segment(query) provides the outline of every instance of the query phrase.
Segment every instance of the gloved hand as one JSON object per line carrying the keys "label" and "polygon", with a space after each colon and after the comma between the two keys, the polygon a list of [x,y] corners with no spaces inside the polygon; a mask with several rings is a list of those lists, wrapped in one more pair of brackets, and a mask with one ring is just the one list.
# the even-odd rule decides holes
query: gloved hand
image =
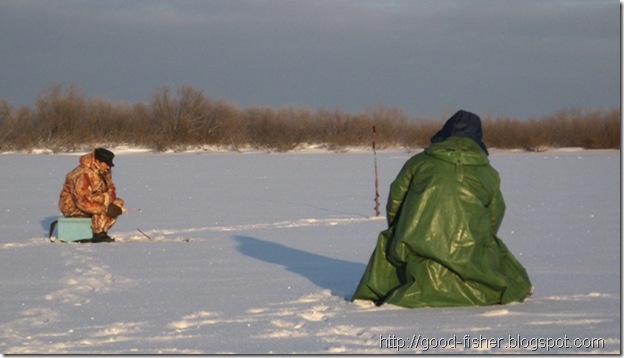
{"label": "gloved hand", "polygon": [[108,206],[106,214],[107,216],[112,218],[116,218],[123,213],[122,209],[118,206],[112,203]]}

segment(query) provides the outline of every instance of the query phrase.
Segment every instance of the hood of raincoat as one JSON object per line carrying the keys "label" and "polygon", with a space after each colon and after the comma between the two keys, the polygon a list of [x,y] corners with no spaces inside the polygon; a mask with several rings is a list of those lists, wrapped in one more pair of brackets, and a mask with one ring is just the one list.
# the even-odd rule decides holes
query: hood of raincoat
{"label": "hood of raincoat", "polygon": [[489,165],[489,160],[487,154],[483,152],[482,148],[473,140],[466,137],[458,136],[451,136],[444,141],[432,144],[423,151],[428,155],[446,162],[454,164],[457,166],[462,165],[474,166]]}
{"label": "hood of raincoat", "polygon": [[460,110],[447,120],[442,129],[435,134],[431,139],[431,143],[436,143],[444,141],[452,136],[458,136],[470,138],[476,142],[487,155],[489,155],[487,148],[482,141],[483,135],[481,121],[479,116],[473,113],[464,110]]}

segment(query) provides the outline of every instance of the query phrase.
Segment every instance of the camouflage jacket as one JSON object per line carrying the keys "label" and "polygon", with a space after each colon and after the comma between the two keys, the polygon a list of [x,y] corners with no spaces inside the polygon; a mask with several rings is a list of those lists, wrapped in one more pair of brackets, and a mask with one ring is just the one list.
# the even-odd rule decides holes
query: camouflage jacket
{"label": "camouflage jacket", "polygon": [[116,198],[116,189],[112,179],[111,171],[106,171],[100,168],[95,160],[94,151],[80,157],[80,165],[67,174],[60,196],[59,207],[64,216],[87,216],[105,214],[109,204],[113,202]]}

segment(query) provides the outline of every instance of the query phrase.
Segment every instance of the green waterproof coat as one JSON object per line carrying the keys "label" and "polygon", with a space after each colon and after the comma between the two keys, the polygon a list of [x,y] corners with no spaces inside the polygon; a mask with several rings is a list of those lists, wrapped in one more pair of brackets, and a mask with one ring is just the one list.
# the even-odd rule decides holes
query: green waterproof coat
{"label": "green waterproof coat", "polygon": [[376,247],[352,299],[372,300],[378,304],[387,303],[405,307],[487,305],[522,301],[531,293],[532,286],[525,269],[496,235],[504,215],[505,205],[500,189],[500,179],[496,170],[490,166],[487,155],[475,141],[466,137],[453,136],[441,142],[434,143],[423,152],[414,156],[407,161],[391,186],[387,206],[388,229],[380,233]]}

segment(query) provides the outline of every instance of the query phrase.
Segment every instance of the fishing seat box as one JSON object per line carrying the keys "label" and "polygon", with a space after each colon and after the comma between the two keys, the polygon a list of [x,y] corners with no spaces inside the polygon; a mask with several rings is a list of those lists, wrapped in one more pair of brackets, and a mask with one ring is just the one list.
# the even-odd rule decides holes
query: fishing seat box
{"label": "fishing seat box", "polygon": [[91,228],[91,218],[87,217],[59,217],[57,225],[57,238],[62,241],[68,242],[80,240],[85,239],[89,239],[93,236]]}

